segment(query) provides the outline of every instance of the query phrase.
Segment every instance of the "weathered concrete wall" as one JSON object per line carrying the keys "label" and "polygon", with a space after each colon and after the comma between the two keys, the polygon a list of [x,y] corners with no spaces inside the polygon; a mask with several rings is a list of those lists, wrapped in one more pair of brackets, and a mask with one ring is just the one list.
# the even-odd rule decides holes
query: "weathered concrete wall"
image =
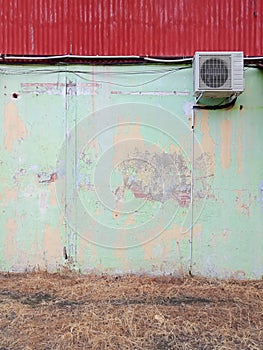
{"label": "weathered concrete wall", "polygon": [[[191,194],[192,148],[191,118],[192,94],[192,70],[176,66],[71,66],[67,67],[1,66],[1,96],[0,167],[1,171],[0,194],[1,215],[0,238],[0,269],[19,271],[35,268],[57,269],[66,263],[65,252],[83,272],[94,270],[114,273],[135,272],[162,273],[187,273],[190,262]],[[247,69],[245,73],[246,89],[232,110],[196,111],[193,178],[193,272],[211,276],[259,278],[263,273],[263,166],[262,151],[263,141],[261,129],[263,108],[263,72],[255,69]]]}

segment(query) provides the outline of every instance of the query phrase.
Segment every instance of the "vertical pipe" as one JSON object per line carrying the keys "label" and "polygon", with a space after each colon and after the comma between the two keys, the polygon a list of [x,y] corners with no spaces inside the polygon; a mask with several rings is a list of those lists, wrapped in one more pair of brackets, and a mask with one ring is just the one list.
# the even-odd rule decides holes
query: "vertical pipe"
{"label": "vertical pipe", "polygon": [[190,235],[189,239],[190,249],[190,256],[189,271],[189,275],[192,275],[193,259],[193,219],[194,207],[193,203],[194,183],[194,141],[195,121],[195,109],[193,105],[192,110],[191,131],[191,178],[190,199]]}
{"label": "vertical pipe", "polygon": [[[74,220],[75,226],[75,228],[79,227],[78,226],[76,214],[77,212],[77,205],[78,201],[76,200],[77,194],[77,178],[78,150],[78,143],[77,145],[78,139],[77,118],[78,115],[77,110],[78,103],[77,96],[77,81],[75,81],[75,88],[76,90],[74,96],[73,95],[74,101],[74,127],[75,139],[74,152],[75,150],[74,159],[74,196],[75,216]],[[77,260],[77,230],[78,229],[74,229],[74,261],[76,264]]]}
{"label": "vertical pipe", "polygon": [[[73,267],[76,260],[77,250],[76,252],[77,247],[76,243],[77,239],[76,226],[75,227],[76,221],[76,179],[77,153],[77,117],[76,104],[77,102],[75,98],[76,90],[76,85],[68,77],[68,73],[66,70],[65,86],[66,100],[65,104],[66,114],[66,129],[65,133],[66,141],[66,159],[65,192],[65,208],[66,230],[67,241],[68,251],[68,256]],[[72,217],[72,210],[74,210],[74,217]],[[68,220],[74,220],[73,223]]]}
{"label": "vertical pipe", "polygon": [[67,72],[66,70],[65,83],[65,145],[65,175],[65,189],[64,187],[65,195],[65,210],[64,214],[65,220],[65,230],[66,238],[67,242],[66,242],[68,254],[67,254],[69,258],[71,254],[70,247],[70,237],[69,233],[68,214],[68,200],[69,202],[67,188],[68,190],[68,139],[69,141],[68,134],[69,130],[68,119],[69,99],[68,92],[68,77]]}

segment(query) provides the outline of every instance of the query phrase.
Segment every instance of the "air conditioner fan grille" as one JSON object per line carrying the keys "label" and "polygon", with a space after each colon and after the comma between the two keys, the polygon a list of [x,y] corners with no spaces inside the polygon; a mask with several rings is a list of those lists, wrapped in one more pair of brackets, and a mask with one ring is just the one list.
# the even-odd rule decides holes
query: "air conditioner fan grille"
{"label": "air conditioner fan grille", "polygon": [[231,88],[230,63],[227,57],[218,58],[220,57],[205,58],[203,55],[200,65],[200,88],[220,89],[227,89]]}

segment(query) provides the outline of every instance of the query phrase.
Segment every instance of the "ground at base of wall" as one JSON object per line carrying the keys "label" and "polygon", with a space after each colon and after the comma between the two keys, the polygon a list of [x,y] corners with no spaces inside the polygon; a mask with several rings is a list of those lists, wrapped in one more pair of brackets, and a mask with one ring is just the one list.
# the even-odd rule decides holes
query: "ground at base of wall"
{"label": "ground at base of wall", "polygon": [[262,349],[263,329],[263,281],[210,280],[193,277],[183,278],[168,277],[81,275],[73,273],[39,273],[16,274],[0,273],[0,350],[21,349],[75,349],[144,349],[166,349]]}

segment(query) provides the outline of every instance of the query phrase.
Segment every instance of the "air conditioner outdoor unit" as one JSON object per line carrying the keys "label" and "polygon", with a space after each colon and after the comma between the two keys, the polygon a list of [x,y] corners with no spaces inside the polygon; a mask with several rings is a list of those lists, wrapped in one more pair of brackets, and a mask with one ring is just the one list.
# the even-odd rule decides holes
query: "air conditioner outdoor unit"
{"label": "air conditioner outdoor unit", "polygon": [[219,98],[230,97],[234,95],[236,96],[240,94],[244,91],[244,73],[243,52],[195,52],[193,63],[194,85],[194,96],[208,98]]}

